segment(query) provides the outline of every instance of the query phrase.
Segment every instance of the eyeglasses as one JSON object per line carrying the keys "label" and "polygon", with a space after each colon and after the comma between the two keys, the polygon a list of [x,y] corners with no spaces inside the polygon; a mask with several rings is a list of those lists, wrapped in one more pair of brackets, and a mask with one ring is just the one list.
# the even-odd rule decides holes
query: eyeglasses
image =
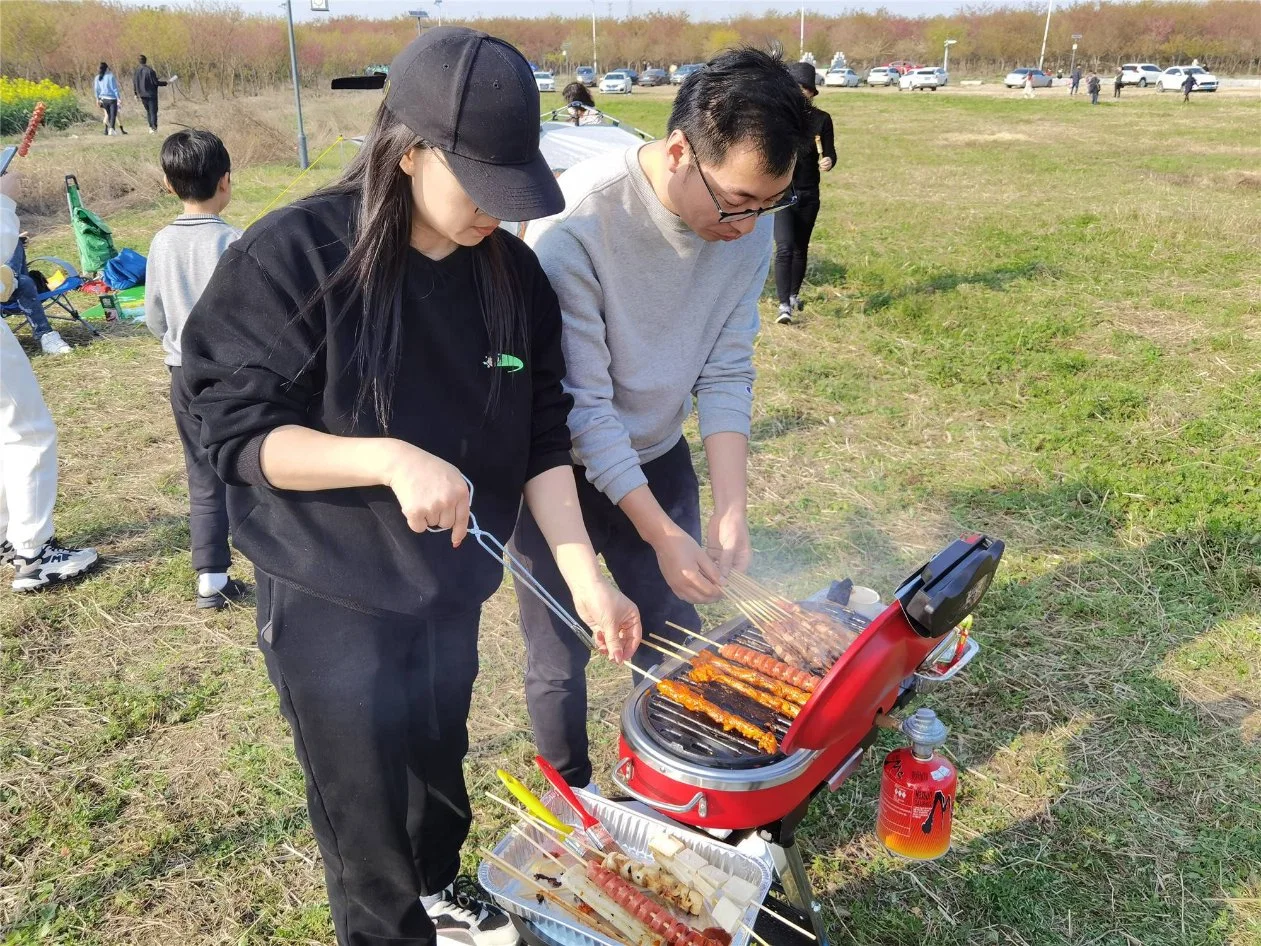
{"label": "eyeglasses", "polygon": [[791,185],[787,193],[771,206],[749,210],[732,212],[724,210],[721,205],[702,169],[695,149],[684,134],[684,139],[692,153],[696,168],[719,216],[719,223],[735,222],[759,217],[776,213],[794,205],[798,202],[798,195],[795,189],[795,185]]}

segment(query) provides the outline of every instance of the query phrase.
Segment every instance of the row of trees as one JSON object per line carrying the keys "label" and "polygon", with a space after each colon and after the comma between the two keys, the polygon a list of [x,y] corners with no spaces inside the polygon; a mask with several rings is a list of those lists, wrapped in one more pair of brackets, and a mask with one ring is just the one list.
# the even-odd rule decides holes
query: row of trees
{"label": "row of trees", "polygon": [[[0,41],[0,60],[5,74],[33,79],[49,78],[84,89],[102,59],[124,77],[142,52],[163,74],[179,73],[184,87],[221,95],[250,94],[288,81],[287,44],[281,19],[247,15],[229,4],[202,2],[190,7],[128,7],[96,0],[5,0]],[[1261,2],[1242,0],[1109,3],[1092,0],[1057,9],[1052,19],[1047,55],[1050,68],[1067,66],[1074,32],[1082,35],[1076,58],[1091,68],[1109,67],[1132,60],[1178,63],[1198,58],[1224,73],[1261,72]],[[948,15],[909,17],[883,10],[807,17],[805,47],[824,64],[840,49],[859,67],[900,59],[938,63],[946,39],[957,40],[950,57],[953,73],[993,74],[1036,62],[1042,40],[1045,6],[967,8]],[[598,21],[596,55],[602,68],[628,64],[665,66],[701,60],[723,48],[742,43],[780,42],[791,59],[799,54],[797,14],[770,12],[719,21],[691,21],[686,15],[658,13]],[[337,15],[319,22],[299,24],[297,41],[304,84],[323,85],[331,76],[360,73],[365,65],[386,62],[416,33],[412,19],[372,20]],[[531,60],[556,70],[593,61],[590,19],[549,17],[460,20],[514,42]]]}

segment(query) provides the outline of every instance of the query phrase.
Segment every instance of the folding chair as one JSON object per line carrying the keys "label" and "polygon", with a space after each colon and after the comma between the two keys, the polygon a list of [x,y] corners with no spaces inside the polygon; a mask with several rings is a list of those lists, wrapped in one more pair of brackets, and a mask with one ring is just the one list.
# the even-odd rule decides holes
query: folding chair
{"label": "folding chair", "polygon": [[[101,333],[81,318],[77,309],[67,297],[68,293],[81,289],[86,282],[72,264],[60,258],[47,256],[27,259],[27,273],[37,271],[44,274],[46,279],[55,266],[64,273],[65,279],[54,287],[38,294],[37,299],[49,319],[73,322],[83,327],[94,336],[100,337]],[[25,315],[14,300],[0,304],[0,316],[7,318],[18,316],[26,323]]]}

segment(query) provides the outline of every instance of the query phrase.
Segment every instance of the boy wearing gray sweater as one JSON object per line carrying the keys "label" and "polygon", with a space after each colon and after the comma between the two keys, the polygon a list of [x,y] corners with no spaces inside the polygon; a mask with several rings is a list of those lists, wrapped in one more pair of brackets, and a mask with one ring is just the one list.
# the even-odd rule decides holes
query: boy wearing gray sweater
{"label": "boy wearing gray sweater", "polygon": [[[749,565],[746,472],[753,384],[753,343],[759,329],[758,305],[772,255],[772,214],[796,201],[791,185],[795,156],[807,136],[805,100],[781,59],[749,48],[721,54],[685,81],[674,101],[667,138],[575,165],[559,178],[567,208],[556,217],[530,224],[526,234],[561,301],[567,390],[575,400],[569,416],[580,503],[591,539],[623,592],[637,604],[645,631],[681,638],[666,622],[700,630],[695,603],[717,600],[723,575]],[[527,649],[526,693],[538,750],[575,786],[591,780],[586,725],[585,647],[533,596],[519,589],[518,600]],[[523,510],[513,540],[516,553],[562,602],[564,586],[536,522]],[[714,510],[702,540],[699,485],[682,427],[695,402],[710,475]],[[644,670],[658,658],[645,647],[633,661]]]}
{"label": "boy wearing gray sweater", "polygon": [[190,540],[193,568],[198,574],[197,607],[220,608],[248,591],[245,585],[228,577],[230,561],[226,491],[200,442],[200,424],[189,410],[190,398],[183,384],[179,336],[227,246],[242,234],[218,216],[231,200],[230,156],[219,137],[207,131],[184,130],[167,137],[161,151],[161,163],[167,188],[183,201],[184,213],[156,234],[150,246],[146,274],[145,313],[147,327],[161,341],[171,376],[170,402],[185,455],[190,501]]}

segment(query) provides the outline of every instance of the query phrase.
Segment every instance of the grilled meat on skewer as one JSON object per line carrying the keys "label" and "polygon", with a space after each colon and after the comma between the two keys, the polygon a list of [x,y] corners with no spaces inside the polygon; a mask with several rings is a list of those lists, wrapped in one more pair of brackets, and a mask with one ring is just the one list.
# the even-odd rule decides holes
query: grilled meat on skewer
{"label": "grilled meat on skewer", "polygon": [[699,683],[714,682],[726,687],[782,715],[795,719],[801,709],[800,705],[776,696],[723,672],[714,661],[704,661],[696,659],[688,676],[693,681]]}
{"label": "grilled meat on skewer", "polygon": [[681,882],[663,868],[657,865],[643,863],[621,853],[609,853],[603,858],[602,866],[611,870],[640,887],[658,895],[680,909],[699,917],[704,909],[704,899],[700,892]]}
{"label": "grilled meat on skewer", "polygon": [[703,697],[690,687],[673,680],[664,680],[657,684],[657,690],[667,699],[690,711],[707,717],[721,726],[726,731],[733,731],[757,744],[767,754],[774,754],[778,749],[778,744],[773,734],[732,713],[726,711]]}
{"label": "grilled meat on skewer", "polygon": [[822,682],[821,678],[770,656],[737,644],[723,644],[719,650],[719,654],[730,661],[750,667],[766,675],[783,681],[810,693]]}
{"label": "grilled meat on skewer", "polygon": [[744,665],[719,657],[711,651],[703,651],[694,658],[693,664],[704,662],[712,664],[724,674],[764,690],[783,700],[787,700],[800,706],[805,704],[810,697],[810,693],[800,688]]}

